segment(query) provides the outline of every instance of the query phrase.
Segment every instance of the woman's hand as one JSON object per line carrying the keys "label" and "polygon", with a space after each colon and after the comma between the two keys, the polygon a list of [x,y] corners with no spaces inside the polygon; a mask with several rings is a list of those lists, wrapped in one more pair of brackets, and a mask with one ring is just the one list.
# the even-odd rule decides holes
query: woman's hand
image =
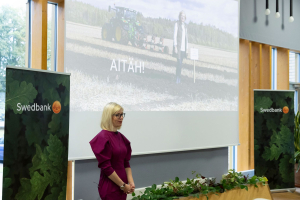
{"label": "woman's hand", "polygon": [[132,182],[128,184],[131,186],[131,189],[129,193],[127,194],[132,194],[130,193],[134,192],[135,188],[135,186],[134,182]]}
{"label": "woman's hand", "polygon": [[125,186],[123,192],[127,194],[131,191],[131,186],[129,184],[125,184]]}

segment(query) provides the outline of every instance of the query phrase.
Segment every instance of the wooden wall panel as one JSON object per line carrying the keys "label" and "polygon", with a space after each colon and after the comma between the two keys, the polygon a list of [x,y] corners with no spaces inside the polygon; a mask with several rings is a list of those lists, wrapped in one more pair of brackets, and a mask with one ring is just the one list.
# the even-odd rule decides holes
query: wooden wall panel
{"label": "wooden wall panel", "polygon": [[32,62],[31,67],[37,69],[42,69],[47,70],[47,1],[45,0],[32,0]]}
{"label": "wooden wall panel", "polygon": [[66,196],[66,200],[72,200],[72,161],[68,161],[68,165],[67,180],[67,189]]}
{"label": "wooden wall panel", "polygon": [[[241,39],[240,38],[239,53],[239,138],[240,146],[238,146],[237,159],[237,170],[242,171],[254,169],[254,94],[253,89],[271,89],[271,70],[272,48],[270,45],[262,44]],[[285,90],[289,89],[289,50],[281,48],[277,48],[277,89]]]}
{"label": "wooden wall panel", "polygon": [[248,138],[249,132],[249,99],[250,101],[249,94],[249,78],[250,80],[249,72],[250,54],[249,41],[241,39],[239,45],[239,140],[240,144],[237,148],[237,170],[240,171],[248,170],[250,165],[249,160],[245,155],[249,155],[249,136]]}
{"label": "wooden wall panel", "polygon": [[250,127],[250,131],[248,136],[249,138],[249,157],[248,157],[250,165],[249,164],[249,169],[254,169],[254,94],[253,89],[260,89],[260,48],[260,44],[255,42],[251,42],[250,45],[250,93],[249,97],[250,99],[249,103],[250,103],[249,109],[250,117],[250,123],[249,121]]}
{"label": "wooden wall panel", "polygon": [[280,90],[288,90],[289,88],[289,50],[282,48],[277,48],[277,89]]}
{"label": "wooden wall panel", "polygon": [[64,48],[65,40],[64,42],[65,34],[65,4],[63,0],[62,2],[58,3],[58,35],[57,39],[58,44],[57,64],[57,71],[62,72],[64,72]]}
{"label": "wooden wall panel", "polygon": [[261,44],[260,59],[260,66],[261,64],[260,71],[260,89],[271,89],[271,59],[272,47],[269,45]]}

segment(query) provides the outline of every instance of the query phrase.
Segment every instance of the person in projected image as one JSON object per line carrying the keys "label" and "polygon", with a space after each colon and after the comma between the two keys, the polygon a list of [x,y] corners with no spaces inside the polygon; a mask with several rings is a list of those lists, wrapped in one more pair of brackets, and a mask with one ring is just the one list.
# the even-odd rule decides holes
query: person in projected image
{"label": "person in projected image", "polygon": [[101,168],[100,181],[99,179],[98,191],[100,196],[102,200],[126,200],[128,194],[134,193],[135,186],[129,161],[131,157],[131,152],[132,152],[129,140],[122,134],[117,131],[121,128],[125,114],[122,107],[116,103],[111,102],[104,107],[102,115],[101,124],[102,131],[97,134],[90,142],[91,147],[98,161],[98,167]]}
{"label": "person in projected image", "polygon": [[184,58],[187,58],[188,48],[188,38],[187,27],[185,23],[186,17],[186,15],[184,11],[181,11],[178,16],[179,20],[175,23],[174,30],[173,45],[174,45],[173,49],[174,49],[173,53],[177,59],[176,72],[176,82],[177,84],[181,82],[181,75],[182,63]]}

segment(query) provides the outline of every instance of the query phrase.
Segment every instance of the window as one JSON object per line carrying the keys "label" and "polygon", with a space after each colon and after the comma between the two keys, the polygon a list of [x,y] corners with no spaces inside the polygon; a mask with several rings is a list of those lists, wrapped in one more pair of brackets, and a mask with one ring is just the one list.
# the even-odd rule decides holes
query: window
{"label": "window", "polygon": [[300,54],[290,51],[289,58],[289,80],[290,84],[294,85],[295,92],[294,101],[294,110],[296,114],[298,110],[299,88],[298,84],[300,81],[300,65],[299,60]]}
{"label": "window", "polygon": [[30,66],[29,60],[30,56],[30,42],[28,42],[30,38],[30,1],[26,0],[13,0],[9,1],[0,1],[0,36],[1,34],[0,41],[1,50],[0,53],[0,127],[4,127],[5,100],[5,92],[6,84],[5,80],[6,72],[6,66],[26,67]]}
{"label": "window", "polygon": [[47,11],[47,56],[47,70],[56,71],[57,71],[57,9],[58,7],[56,3],[48,2]]}
{"label": "window", "polygon": [[272,64],[271,62],[272,67],[272,71],[271,74],[272,72],[271,83],[271,88],[272,90],[276,90],[277,88],[277,50],[276,48],[272,48]]}
{"label": "window", "polygon": [[289,82],[298,82],[297,79],[298,79],[297,74],[297,70],[298,72],[296,65],[296,54],[294,52],[290,51],[289,56]]}

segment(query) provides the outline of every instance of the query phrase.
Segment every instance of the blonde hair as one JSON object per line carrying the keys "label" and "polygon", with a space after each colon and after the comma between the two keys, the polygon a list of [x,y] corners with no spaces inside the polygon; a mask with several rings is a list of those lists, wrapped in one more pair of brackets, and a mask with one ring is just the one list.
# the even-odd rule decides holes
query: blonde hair
{"label": "blonde hair", "polygon": [[[110,102],[104,107],[102,115],[101,123],[100,125],[103,130],[105,130],[112,131],[114,127],[112,122],[112,118],[113,114],[119,111],[120,110],[124,110],[123,107],[116,103],[112,102]],[[120,128],[122,127],[118,127],[118,131]]]}
{"label": "blonde hair", "polygon": [[181,20],[181,16],[182,14],[185,18],[186,21],[186,15],[184,11],[182,10],[179,14],[178,18],[180,22]]}

